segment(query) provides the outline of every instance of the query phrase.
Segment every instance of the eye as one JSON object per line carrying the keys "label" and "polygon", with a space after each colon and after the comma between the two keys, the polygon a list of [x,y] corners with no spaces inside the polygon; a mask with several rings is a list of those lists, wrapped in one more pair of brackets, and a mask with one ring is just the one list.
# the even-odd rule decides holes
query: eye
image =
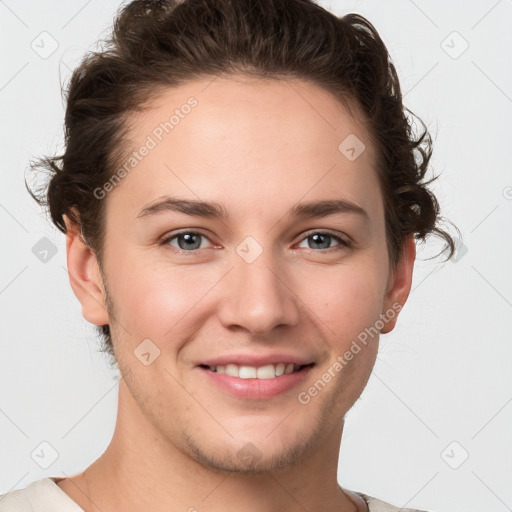
{"label": "eye", "polygon": [[[198,232],[186,231],[171,236],[164,239],[161,243],[163,245],[170,245],[177,248],[179,250],[185,252],[192,252],[196,250],[204,248],[204,246],[202,246],[201,239],[205,239],[208,240],[206,236]],[[170,243],[176,239],[178,247],[177,247],[172,243]]]}
{"label": "eye", "polygon": [[307,248],[312,249],[318,249],[323,250],[332,249],[333,247],[329,247],[333,239],[339,242],[337,246],[334,246],[334,250],[341,250],[344,248],[350,247],[350,244],[341,237],[328,232],[317,231],[310,234],[303,239],[305,241],[312,240],[312,244],[308,244]]}
{"label": "eye", "polygon": [[[206,247],[201,241],[210,239],[200,232],[188,231],[184,231],[164,238],[160,244],[170,246],[182,253],[186,252],[193,253]],[[312,232],[302,240],[304,241],[313,241],[305,248],[312,249],[318,249],[319,252],[331,249],[336,250],[341,250],[350,247],[350,243],[341,237],[330,232],[320,231]],[[331,244],[333,240],[339,242],[333,248]]]}

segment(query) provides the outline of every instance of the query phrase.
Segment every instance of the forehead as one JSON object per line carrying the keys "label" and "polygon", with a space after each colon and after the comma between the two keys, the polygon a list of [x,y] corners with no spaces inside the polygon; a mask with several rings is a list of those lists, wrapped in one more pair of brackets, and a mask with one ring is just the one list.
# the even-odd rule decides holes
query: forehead
{"label": "forehead", "polygon": [[[264,149],[275,151],[281,146],[301,142],[307,145],[294,149],[304,151],[321,146],[337,147],[339,142],[351,134],[356,134],[367,143],[370,135],[363,120],[361,112],[355,103],[348,98],[343,98],[343,102],[351,103],[350,111],[328,91],[307,81],[295,79],[251,79],[244,77],[235,76],[231,77],[218,77],[192,82],[174,88],[160,88],[158,93],[147,102],[145,112],[132,115],[130,137],[135,142],[140,142],[149,133],[153,133],[157,139],[166,138],[169,144],[182,135],[189,138],[202,139],[207,142],[213,137],[221,150],[229,145],[229,139],[236,140],[241,151],[258,141],[265,144]],[[366,144],[367,153],[373,153],[372,144]],[[164,125],[169,121],[172,126],[166,130]],[[175,137],[165,137],[172,132]]]}
{"label": "forehead", "polygon": [[369,209],[378,208],[374,197],[379,191],[375,168],[375,149],[363,121],[352,116],[360,114],[356,108],[351,113],[330,93],[320,87],[301,80],[266,80],[216,77],[161,90],[143,110],[130,116],[128,137],[130,152],[140,153],[143,146],[148,147],[112,195],[122,194],[123,190],[130,193],[130,203],[134,208],[166,194],[211,199],[223,203],[230,199],[241,207],[262,207],[262,197],[268,204],[273,196],[280,203],[295,202],[320,196],[324,199],[343,197],[359,203],[366,202]]}

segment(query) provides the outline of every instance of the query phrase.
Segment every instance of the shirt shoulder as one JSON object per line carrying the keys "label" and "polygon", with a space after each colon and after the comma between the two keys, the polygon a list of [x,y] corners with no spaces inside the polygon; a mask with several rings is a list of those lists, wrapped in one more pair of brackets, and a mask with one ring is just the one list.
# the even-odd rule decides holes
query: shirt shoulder
{"label": "shirt shoulder", "polygon": [[[84,512],[55,482],[53,478],[49,477],[32,482],[23,489],[19,489],[0,495],[0,512]],[[392,505],[379,499],[360,492],[356,492],[367,504],[370,512],[428,512],[422,510],[407,508],[400,508]]]}
{"label": "shirt shoulder", "polygon": [[24,488],[11,491],[0,495],[0,512],[84,512],[55,482],[52,478],[48,477],[32,482]]}
{"label": "shirt shoulder", "polygon": [[357,492],[358,495],[362,497],[367,504],[370,512],[428,512],[423,510],[408,508],[404,508],[398,507],[374,497],[373,497],[361,492]]}

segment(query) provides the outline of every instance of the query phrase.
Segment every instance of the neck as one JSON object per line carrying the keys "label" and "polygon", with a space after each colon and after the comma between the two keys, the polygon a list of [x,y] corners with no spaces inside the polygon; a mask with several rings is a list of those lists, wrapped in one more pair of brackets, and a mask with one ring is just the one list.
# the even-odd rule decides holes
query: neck
{"label": "neck", "polygon": [[210,512],[237,512],[242,508],[255,512],[291,512],[307,510],[322,510],[326,512],[354,512],[367,510],[362,499],[347,491],[342,490],[337,481],[338,458],[343,426],[343,421],[323,437],[321,446],[312,446],[293,466],[276,471],[257,473],[225,472],[208,466],[184,451],[183,447],[163,436],[141,412],[132,397],[122,378],[119,387],[119,399],[118,416],[113,437],[106,451],[83,473],[80,496],[77,500],[67,485],[59,485],[88,512],[105,512],[129,510],[135,512],[151,510],[155,512],[195,511],[206,510]]}

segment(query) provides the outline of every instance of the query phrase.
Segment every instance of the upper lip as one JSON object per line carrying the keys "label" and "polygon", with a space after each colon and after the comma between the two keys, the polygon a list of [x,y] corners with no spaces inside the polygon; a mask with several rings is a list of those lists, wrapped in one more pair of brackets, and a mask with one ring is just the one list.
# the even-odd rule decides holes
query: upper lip
{"label": "upper lip", "polygon": [[303,356],[286,353],[269,353],[265,354],[230,354],[204,360],[199,363],[199,365],[216,366],[231,364],[235,364],[239,366],[246,365],[244,366],[261,367],[269,364],[286,363],[293,363],[300,366],[307,365],[313,363],[313,359],[308,359]]}

